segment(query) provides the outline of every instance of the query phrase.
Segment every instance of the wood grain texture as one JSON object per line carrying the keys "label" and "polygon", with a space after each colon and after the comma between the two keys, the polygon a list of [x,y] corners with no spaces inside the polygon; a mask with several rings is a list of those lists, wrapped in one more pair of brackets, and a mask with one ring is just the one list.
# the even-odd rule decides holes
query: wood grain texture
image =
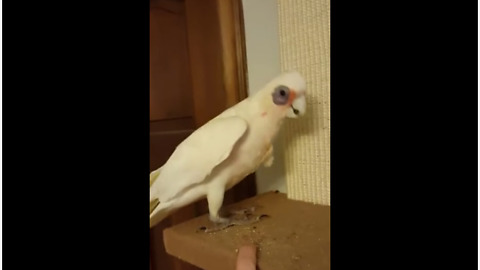
{"label": "wood grain texture", "polygon": [[223,80],[222,47],[220,39],[219,21],[217,11],[217,4],[215,0],[206,0],[202,1],[192,0],[186,0],[186,16],[188,32],[188,49],[191,61],[190,63],[193,93],[194,99],[194,112],[196,125],[200,126],[214,117],[227,108],[226,103],[226,95]]}
{"label": "wood grain texture", "polygon": [[256,214],[265,214],[269,216],[254,224],[243,226],[235,226],[213,233],[205,233],[197,229],[203,226],[208,226],[208,216],[201,216],[178,225],[172,226],[164,231],[165,244],[167,252],[175,257],[179,257],[205,270],[235,270],[236,250],[243,245],[253,243],[258,247],[258,269],[267,270],[330,270],[330,207],[286,199],[286,194],[269,192],[248,199],[239,203],[227,206],[228,209],[240,209],[249,208],[253,206],[257,207]]}
{"label": "wood grain texture", "polygon": [[[159,8],[150,8],[150,120],[159,120],[177,118],[192,116],[193,112],[193,100],[189,70],[189,61],[188,57],[185,18],[184,14],[179,14],[167,12],[163,9]],[[184,5],[180,1],[177,5]]]}
{"label": "wood grain texture", "polygon": [[150,8],[155,8],[162,9],[167,12],[177,14],[184,14],[185,11],[184,6],[184,0],[150,0]]}
{"label": "wood grain texture", "polygon": [[230,106],[247,97],[246,88],[247,82],[244,74],[247,74],[246,69],[246,56],[245,51],[243,15],[241,2],[236,0],[229,1],[221,0],[217,0],[218,11],[220,31],[220,40],[222,47],[223,78],[227,101],[227,105]]}
{"label": "wood grain texture", "polygon": [[[160,167],[166,162],[177,146],[195,130],[195,125],[193,117],[193,96],[191,87],[190,68],[187,46],[187,30],[185,20],[185,7],[183,1],[161,0],[151,0],[150,5],[150,131],[150,170],[152,171]],[[165,253],[163,241],[163,230],[172,225],[195,216],[195,207],[193,205],[180,210],[150,230],[150,257],[152,270],[198,270],[198,268]]]}
{"label": "wood grain texture", "polygon": [[247,97],[247,86],[245,45],[243,29],[243,15],[240,2],[236,0],[206,0],[202,1],[186,0],[186,13],[188,33],[188,39],[192,81],[193,82],[194,110],[196,124],[199,126],[211,119],[227,108]]}
{"label": "wood grain texture", "polygon": [[[150,145],[150,169],[153,170],[163,165],[174,151],[176,146],[192,133],[194,129],[193,118],[187,118],[183,119],[179,119],[151,122]],[[150,230],[150,244],[152,269],[157,270],[162,269],[167,270],[171,269],[182,270],[196,270],[199,269],[176,258],[167,255],[164,248],[163,239],[163,230],[168,227],[183,221],[196,215],[194,204],[178,211],[169,218],[165,219],[158,225]]]}

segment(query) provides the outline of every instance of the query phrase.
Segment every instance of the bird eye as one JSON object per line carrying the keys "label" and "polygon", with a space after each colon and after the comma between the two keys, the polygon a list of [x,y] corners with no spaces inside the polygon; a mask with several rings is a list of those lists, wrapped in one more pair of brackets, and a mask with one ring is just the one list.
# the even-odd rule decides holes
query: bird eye
{"label": "bird eye", "polygon": [[272,99],[275,105],[283,105],[287,104],[289,95],[289,88],[285,86],[281,85],[277,87],[276,87],[273,93],[272,94]]}

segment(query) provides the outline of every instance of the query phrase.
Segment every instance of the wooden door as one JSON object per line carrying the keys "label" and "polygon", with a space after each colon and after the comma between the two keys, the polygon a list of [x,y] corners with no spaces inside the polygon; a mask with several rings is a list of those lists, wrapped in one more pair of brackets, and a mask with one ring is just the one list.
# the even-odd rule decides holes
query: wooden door
{"label": "wooden door", "polygon": [[[150,0],[150,167],[151,171],[163,165],[179,143],[200,126],[228,107],[246,97],[246,71],[241,4],[239,0]],[[206,199],[183,208],[150,230],[150,261],[152,270],[186,269],[199,269],[165,253],[162,233],[165,228],[208,212]],[[226,193],[224,205],[255,195],[254,175],[252,175]]]}

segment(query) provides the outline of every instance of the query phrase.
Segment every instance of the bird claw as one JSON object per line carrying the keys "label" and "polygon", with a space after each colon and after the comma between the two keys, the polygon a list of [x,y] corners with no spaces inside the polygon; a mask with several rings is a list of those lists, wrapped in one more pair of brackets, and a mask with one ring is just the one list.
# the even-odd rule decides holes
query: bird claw
{"label": "bird claw", "polygon": [[264,214],[255,216],[251,214],[255,211],[255,207],[250,207],[250,208],[234,210],[228,212],[232,215],[228,218],[223,220],[226,222],[214,222],[215,225],[211,227],[202,226],[199,230],[204,232],[209,233],[220,231],[225,229],[229,227],[237,225],[237,226],[248,225],[253,224],[259,222],[263,218],[269,216]]}
{"label": "bird claw", "polygon": [[253,207],[242,209],[234,210],[230,210],[229,212],[230,214],[235,216],[238,215],[243,215],[245,216],[250,215],[256,210],[255,206],[251,206]]}

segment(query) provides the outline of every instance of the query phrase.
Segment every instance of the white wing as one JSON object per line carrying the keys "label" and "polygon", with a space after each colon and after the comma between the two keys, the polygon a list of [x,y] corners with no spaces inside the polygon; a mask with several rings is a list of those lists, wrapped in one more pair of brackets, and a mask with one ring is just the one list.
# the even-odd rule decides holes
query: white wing
{"label": "white wing", "polygon": [[161,202],[165,202],[176,196],[180,192],[193,185],[202,182],[212,171],[216,166],[228,158],[237,141],[242,137],[247,129],[247,125],[246,121],[239,117],[233,116],[232,117],[216,118],[205,124],[193,133],[179,145],[166,163],[161,168],[161,172],[156,178],[151,187],[150,196],[150,200],[157,199]]}

